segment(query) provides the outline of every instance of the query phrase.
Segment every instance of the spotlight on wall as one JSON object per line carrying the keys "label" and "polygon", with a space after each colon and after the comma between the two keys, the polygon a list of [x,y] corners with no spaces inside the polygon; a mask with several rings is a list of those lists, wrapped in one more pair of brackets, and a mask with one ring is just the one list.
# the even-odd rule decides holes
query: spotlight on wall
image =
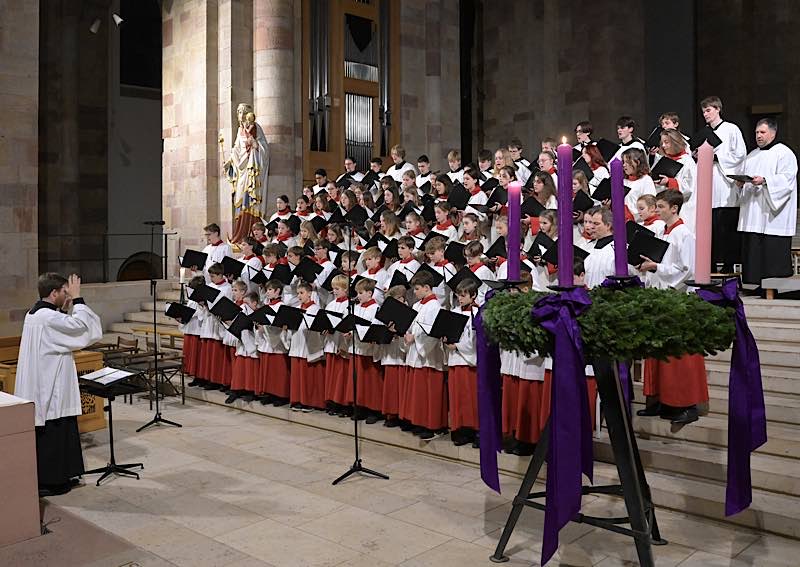
{"label": "spotlight on wall", "polygon": [[89,29],[90,32],[96,35],[101,25],[101,20],[97,17],[92,23]]}
{"label": "spotlight on wall", "polygon": [[112,15],[113,20],[118,27],[124,20],[118,14],[114,13]]}

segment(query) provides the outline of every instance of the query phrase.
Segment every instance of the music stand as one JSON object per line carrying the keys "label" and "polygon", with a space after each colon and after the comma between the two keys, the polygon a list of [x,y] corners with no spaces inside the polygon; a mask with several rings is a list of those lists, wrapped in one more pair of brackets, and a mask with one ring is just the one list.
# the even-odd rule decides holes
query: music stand
{"label": "music stand", "polygon": [[[163,370],[159,370],[158,363],[158,349],[160,340],[157,331],[157,284],[155,268],[151,261],[151,268],[150,291],[153,303],[153,316],[152,327],[154,340],[153,345],[154,388],[155,406],[155,415],[151,420],[136,430],[137,433],[152,425],[160,424],[162,423],[182,428],[182,424],[165,419],[161,415],[159,400],[159,377],[163,375]],[[166,222],[162,220],[160,221],[145,221],[144,224],[150,226],[150,256],[151,260],[154,256],[154,234],[155,226],[163,226]]]}
{"label": "music stand", "polygon": [[110,458],[106,466],[86,471],[82,474],[86,475],[103,473],[96,482],[96,486],[100,485],[102,481],[112,475],[135,477],[138,481],[140,475],[128,469],[138,468],[143,469],[143,463],[118,464],[115,458],[113,424],[113,416],[112,403],[115,397],[136,393],[145,390],[141,386],[127,382],[130,378],[141,375],[140,371],[133,374],[129,372],[127,376],[109,384],[102,384],[89,379],[79,378],[81,390],[89,394],[106,399],[108,403],[103,409],[108,412],[108,419]]}

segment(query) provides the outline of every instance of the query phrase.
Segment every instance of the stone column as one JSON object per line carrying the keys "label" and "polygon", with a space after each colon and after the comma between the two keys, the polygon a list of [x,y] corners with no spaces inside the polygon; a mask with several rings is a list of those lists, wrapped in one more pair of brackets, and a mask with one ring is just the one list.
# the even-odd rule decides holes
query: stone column
{"label": "stone column", "polygon": [[267,208],[272,210],[275,196],[285,193],[291,195],[299,193],[296,157],[296,106],[299,101],[299,92],[296,88],[295,65],[295,35],[299,36],[301,29],[295,25],[296,3],[292,0],[253,0],[254,27],[253,38],[254,110],[258,121],[264,131],[270,146],[270,162],[268,180]]}
{"label": "stone column", "polygon": [[[180,236],[172,241],[177,249],[168,251],[172,258],[178,250],[204,245],[203,226],[211,222],[220,222],[220,167],[218,137],[219,133],[218,18],[218,0],[175,0],[163,4],[162,13],[163,67],[162,71],[163,143],[162,209],[167,231],[177,231]],[[174,275],[177,271],[177,264],[167,273]]]}
{"label": "stone column", "polygon": [[0,141],[0,195],[0,218],[4,219],[0,226],[0,269],[5,283],[4,290],[0,297],[0,336],[20,334],[24,314],[37,297],[35,285],[38,272],[38,126],[39,84],[39,1],[4,3],[3,16],[4,40],[0,42],[0,59],[3,70],[0,74]]}

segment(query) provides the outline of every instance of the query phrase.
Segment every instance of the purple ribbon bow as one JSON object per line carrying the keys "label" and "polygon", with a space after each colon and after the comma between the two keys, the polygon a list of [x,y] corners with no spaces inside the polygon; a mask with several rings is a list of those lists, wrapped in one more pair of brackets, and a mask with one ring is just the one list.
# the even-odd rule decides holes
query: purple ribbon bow
{"label": "purple ribbon bow", "polygon": [[532,309],[532,317],[554,336],[553,368],[549,428],[548,465],[546,487],[546,503],[541,564],[545,564],[558,549],[558,532],[580,512],[582,491],[582,473],[593,480],[592,425],[590,416],[581,333],[576,318],[590,307],[591,301],[585,289],[575,288],[541,298]]}
{"label": "purple ribbon bow", "polygon": [[499,346],[491,342],[483,326],[483,311],[495,292],[491,290],[486,293],[486,300],[479,310],[474,320],[474,324],[476,335],[477,358],[480,441],[480,462],[481,478],[487,486],[500,493],[500,486],[497,456],[502,447],[501,413],[502,409],[501,399],[500,356]]}
{"label": "purple ribbon bow", "polygon": [[703,300],[721,307],[733,307],[735,311],[735,335],[730,365],[729,386],[727,478],[725,514],[731,516],[749,507],[752,501],[752,488],[750,464],[750,453],[767,442],[766,418],[758,347],[747,323],[743,303],[738,294],[737,279],[729,279],[722,284],[721,291],[700,289],[697,293]]}
{"label": "purple ribbon bow", "polygon": [[[608,278],[601,283],[601,287],[619,290],[623,290],[633,288],[643,288],[644,284],[637,275],[632,277],[618,278]],[[629,415],[631,414],[632,407],[630,378],[628,366],[627,362],[617,362],[620,385],[623,392],[626,407]]]}

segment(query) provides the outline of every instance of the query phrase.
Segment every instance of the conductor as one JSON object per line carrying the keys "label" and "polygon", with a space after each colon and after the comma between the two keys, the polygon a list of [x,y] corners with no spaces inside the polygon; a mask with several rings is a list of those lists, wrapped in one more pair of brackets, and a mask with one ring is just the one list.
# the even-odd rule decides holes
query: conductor
{"label": "conductor", "polygon": [[35,414],[37,462],[39,496],[48,496],[68,493],[78,482],[77,477],[83,474],[84,468],[77,419],[82,412],[77,373],[72,351],[81,349],[102,338],[102,327],[100,319],[86,304],[80,294],[80,277],[72,274],[68,279],[56,273],[44,273],[38,279],[39,300],[25,316],[20,347],[14,394],[35,403]]}

